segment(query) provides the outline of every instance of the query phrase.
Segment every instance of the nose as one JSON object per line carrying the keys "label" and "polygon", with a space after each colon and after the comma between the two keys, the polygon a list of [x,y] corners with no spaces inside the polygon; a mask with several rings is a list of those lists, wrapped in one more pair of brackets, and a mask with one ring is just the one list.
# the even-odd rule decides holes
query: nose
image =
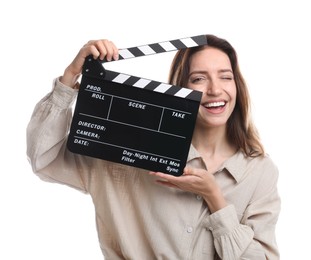
{"label": "nose", "polygon": [[210,80],[208,84],[207,83],[206,92],[207,95],[216,96],[220,94],[221,92],[221,88],[219,84],[214,80]]}

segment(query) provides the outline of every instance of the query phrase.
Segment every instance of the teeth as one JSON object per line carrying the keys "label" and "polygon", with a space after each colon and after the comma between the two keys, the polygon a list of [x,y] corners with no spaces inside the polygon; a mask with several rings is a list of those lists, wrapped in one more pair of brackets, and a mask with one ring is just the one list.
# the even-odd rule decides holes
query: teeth
{"label": "teeth", "polygon": [[205,107],[211,108],[209,107],[215,107],[224,106],[225,104],[225,102],[223,101],[219,102],[214,102],[205,104]]}

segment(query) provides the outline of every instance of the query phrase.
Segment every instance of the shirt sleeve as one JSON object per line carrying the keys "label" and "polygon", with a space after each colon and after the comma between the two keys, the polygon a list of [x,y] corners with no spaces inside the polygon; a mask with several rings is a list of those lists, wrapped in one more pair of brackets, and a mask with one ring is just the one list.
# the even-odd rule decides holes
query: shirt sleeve
{"label": "shirt sleeve", "polygon": [[72,117],[72,107],[76,99],[77,94],[77,90],[73,89],[62,84],[57,77],[53,84],[53,90],[42,99],[38,103],[35,107],[26,131],[27,151],[27,156],[34,172],[43,180],[52,182],[56,182],[77,188],[79,190],[86,192],[86,185],[85,180],[88,178],[83,178],[83,175],[85,162],[81,162],[86,159],[81,156],[73,154],[66,149],[66,143]]}
{"label": "shirt sleeve", "polygon": [[253,196],[241,220],[238,219],[236,210],[234,205],[230,205],[210,215],[207,220],[206,224],[208,229],[212,232],[214,239],[214,243],[218,256],[222,259],[230,260],[237,259],[264,259],[275,260],[279,259],[279,253],[277,247],[275,236],[275,229],[280,209],[280,199],[278,195],[277,188],[278,170],[270,164],[263,172]]}

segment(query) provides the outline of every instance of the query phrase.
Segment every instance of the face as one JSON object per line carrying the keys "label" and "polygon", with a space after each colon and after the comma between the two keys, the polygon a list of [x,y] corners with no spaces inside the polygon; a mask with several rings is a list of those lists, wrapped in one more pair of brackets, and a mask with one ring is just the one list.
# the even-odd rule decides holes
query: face
{"label": "face", "polygon": [[203,127],[225,127],[228,120],[235,106],[236,100],[236,87],[229,57],[225,53],[218,49],[208,46],[193,55],[190,60],[190,71],[188,83],[189,88],[203,92],[203,94],[200,106],[197,120],[197,124]]}

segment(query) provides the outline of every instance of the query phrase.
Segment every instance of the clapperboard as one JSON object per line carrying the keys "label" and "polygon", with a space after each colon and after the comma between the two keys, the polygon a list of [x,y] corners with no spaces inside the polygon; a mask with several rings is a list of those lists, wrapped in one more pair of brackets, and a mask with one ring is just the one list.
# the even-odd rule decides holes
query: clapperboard
{"label": "clapperboard", "polygon": [[[70,130],[67,146],[71,152],[123,164],[152,171],[158,171],[177,176],[181,175],[186,164],[194,128],[202,93],[198,91],[180,87],[161,82],[104,69],[103,63],[108,61],[94,60],[91,56],[86,59],[83,69],[81,82]],[[207,44],[206,36],[202,35],[146,45],[119,50],[119,60],[178,50]]]}

